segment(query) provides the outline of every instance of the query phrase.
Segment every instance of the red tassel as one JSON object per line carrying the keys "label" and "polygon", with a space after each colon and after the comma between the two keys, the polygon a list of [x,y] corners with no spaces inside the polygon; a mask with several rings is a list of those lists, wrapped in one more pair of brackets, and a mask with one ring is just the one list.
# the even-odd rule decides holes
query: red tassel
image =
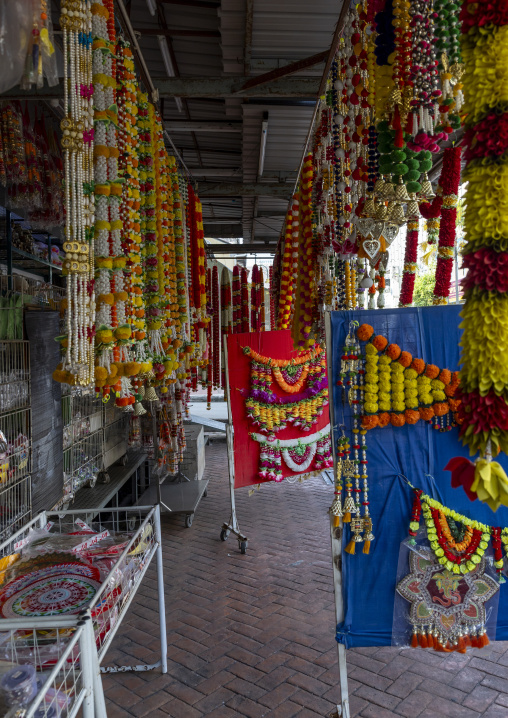
{"label": "red tassel", "polygon": [[395,108],[392,124],[392,128],[397,131],[397,130],[401,130],[401,121],[399,108],[397,105]]}
{"label": "red tassel", "polygon": [[428,647],[428,643],[426,634],[424,633],[422,633],[420,639],[420,644],[421,648],[426,648]]}
{"label": "red tassel", "polygon": [[476,648],[480,647],[479,646],[478,642],[478,638],[476,634],[475,634],[471,637],[470,642],[471,647]]}
{"label": "red tassel", "polygon": [[408,115],[408,117],[406,127],[406,133],[410,135],[412,135],[413,131],[413,114],[411,111]]}
{"label": "red tassel", "polygon": [[471,638],[469,634],[467,634],[464,638],[464,642],[466,647],[470,647],[472,645],[471,642]]}
{"label": "red tassel", "polygon": [[441,643],[436,638],[434,645],[434,650],[437,652],[445,652],[445,649]]}
{"label": "red tassel", "polygon": [[395,137],[394,141],[395,147],[400,148],[402,148],[404,145],[403,133],[402,129],[399,129],[395,131]]}
{"label": "red tassel", "polygon": [[431,634],[430,630],[427,636],[427,644],[429,648],[435,648],[435,642],[432,632]]}
{"label": "red tassel", "polygon": [[413,648],[417,648],[418,646],[418,636],[416,632],[414,632],[412,636],[411,643],[411,647]]}
{"label": "red tassel", "polygon": [[488,645],[489,645],[490,642],[486,633],[486,632],[480,636],[479,643],[479,648],[482,648]]}
{"label": "red tassel", "polygon": [[464,639],[461,635],[455,648],[457,652],[465,653],[466,652],[466,648]]}

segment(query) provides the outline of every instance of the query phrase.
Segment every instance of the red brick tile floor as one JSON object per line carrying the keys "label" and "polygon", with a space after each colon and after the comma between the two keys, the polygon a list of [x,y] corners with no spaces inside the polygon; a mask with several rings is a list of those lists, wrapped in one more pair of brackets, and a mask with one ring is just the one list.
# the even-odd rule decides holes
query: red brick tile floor
{"label": "red brick tile floor", "polygon": [[[208,497],[202,500],[190,529],[185,528],[182,517],[163,517],[164,572],[168,631],[168,675],[155,672],[108,675],[103,677],[109,717],[136,716],[187,718],[294,718],[328,717],[339,698],[337,656],[334,634],[334,604],[327,513],[333,491],[318,477],[301,484],[265,485],[249,497],[247,489],[236,492],[239,522],[249,539],[247,555],[241,555],[232,536],[226,543],[220,541],[220,526],[229,516],[226,451],[224,442],[217,442],[206,449],[206,475],[210,480]],[[351,715],[366,718],[406,717],[411,718],[508,718],[508,643],[496,643],[484,649],[443,657],[428,651],[391,648],[363,648],[347,651]],[[157,660],[159,644],[155,569],[150,568],[108,655],[107,663],[143,663]]]}

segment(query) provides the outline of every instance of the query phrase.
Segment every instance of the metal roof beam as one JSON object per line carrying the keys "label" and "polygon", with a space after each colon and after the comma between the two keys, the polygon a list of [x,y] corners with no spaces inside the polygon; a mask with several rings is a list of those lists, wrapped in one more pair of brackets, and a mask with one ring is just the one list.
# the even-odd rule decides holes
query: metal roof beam
{"label": "metal roof beam", "polygon": [[[270,98],[275,97],[316,98],[319,88],[320,79],[311,77],[297,77],[282,78],[261,86],[243,90],[241,89],[250,78],[244,77],[177,77],[165,79],[153,79],[153,84],[160,97],[179,97],[186,98],[229,97]],[[11,92],[0,95],[1,100],[41,100],[60,99],[63,95],[63,82],[55,87],[45,87],[39,90],[30,90],[24,91],[18,88]]]}
{"label": "metal roof beam", "polygon": [[285,77],[261,86],[242,90],[249,77],[188,77],[154,80],[155,85],[159,92],[160,96],[176,96],[192,98],[207,97],[294,97],[316,98],[319,87],[320,78],[306,77]]}
{"label": "metal roof beam", "polygon": [[254,197],[265,196],[278,197],[284,199],[289,199],[292,193],[293,185],[289,183],[245,183],[247,184],[226,183],[200,182],[198,188],[198,194],[200,198],[205,197]]}
{"label": "metal roof beam", "polygon": [[170,132],[221,132],[240,133],[242,130],[242,121],[226,122],[222,122],[184,121],[177,121],[166,121],[165,124],[166,129]]}
{"label": "metal roof beam", "polygon": [[220,255],[242,255],[265,254],[275,254],[277,243],[272,242],[270,243],[264,243],[260,242],[243,244],[205,244],[205,249],[209,254]]}
{"label": "metal roof beam", "polygon": [[275,69],[250,79],[243,85],[242,90],[245,90],[267,84],[276,80],[282,78],[311,67],[323,62],[327,59],[328,54],[328,50],[292,63],[280,68]]}
{"label": "metal roof beam", "polygon": [[143,36],[156,36],[160,35],[168,37],[189,37],[216,38],[220,37],[220,30],[202,30],[184,29],[172,28],[166,27],[168,28],[135,28],[135,32]]}
{"label": "metal roof beam", "polygon": [[157,1],[162,4],[183,5],[181,6],[195,7],[213,9],[215,10],[220,7],[220,2],[215,2],[208,0],[159,0]]}

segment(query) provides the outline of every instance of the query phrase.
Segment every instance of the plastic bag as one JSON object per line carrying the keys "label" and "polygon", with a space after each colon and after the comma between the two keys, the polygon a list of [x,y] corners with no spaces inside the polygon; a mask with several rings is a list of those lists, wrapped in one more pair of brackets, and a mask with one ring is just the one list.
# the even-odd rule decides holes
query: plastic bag
{"label": "plastic bag", "polygon": [[32,0],[0,0],[0,66],[3,70],[0,74],[0,95],[20,83],[25,67],[25,62],[31,37]]}

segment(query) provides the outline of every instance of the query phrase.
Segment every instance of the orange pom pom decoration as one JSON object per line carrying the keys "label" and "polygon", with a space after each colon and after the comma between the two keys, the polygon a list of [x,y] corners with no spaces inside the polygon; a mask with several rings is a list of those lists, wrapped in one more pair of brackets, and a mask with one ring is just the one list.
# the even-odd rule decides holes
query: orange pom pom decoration
{"label": "orange pom pom decoration", "polygon": [[393,426],[397,427],[401,427],[405,425],[405,418],[404,414],[391,414],[390,417],[390,421]]}
{"label": "orange pom pom decoration", "polygon": [[378,415],[378,425],[381,429],[382,428],[386,427],[390,422],[390,414],[387,412],[382,412],[382,413]]}
{"label": "orange pom pom decoration", "polygon": [[413,370],[417,372],[418,375],[420,375],[424,372],[425,368],[425,363],[422,359],[418,358],[414,358],[410,365]]}
{"label": "orange pom pom decoration", "polygon": [[412,425],[417,423],[420,419],[420,414],[418,410],[414,411],[416,410],[407,409],[404,414],[406,423]]}
{"label": "orange pom pom decoration", "polygon": [[442,416],[449,412],[449,408],[450,408],[448,403],[446,402],[440,402],[442,403],[437,403],[433,405],[434,412],[436,416]]}
{"label": "orange pom pom decoration", "polygon": [[401,355],[401,351],[400,347],[396,344],[391,344],[387,347],[386,352],[386,354],[394,361],[398,360]]}
{"label": "orange pom pom decoration", "polygon": [[452,374],[451,382],[451,386],[455,387],[456,389],[460,383],[460,376],[458,371],[454,371]]}
{"label": "orange pom pom decoration", "polygon": [[381,335],[377,335],[372,341],[372,343],[377,350],[379,351],[383,351],[386,347],[388,343],[387,339]]}
{"label": "orange pom pom decoration", "polygon": [[362,428],[367,430],[370,429],[374,428],[379,425],[378,424],[378,416],[376,415],[371,415],[367,416],[363,416],[362,419]]}
{"label": "orange pom pom decoration", "polygon": [[367,324],[362,324],[357,331],[357,336],[360,341],[368,341],[371,337],[373,335],[374,331],[373,327]]}
{"label": "orange pom pom decoration", "polygon": [[406,368],[410,366],[412,361],[412,356],[409,352],[403,351],[402,351],[398,361],[402,366]]}
{"label": "orange pom pom decoration", "polygon": [[451,383],[452,375],[449,369],[443,369],[440,373],[438,378],[443,384],[447,385]]}
{"label": "orange pom pom decoration", "polygon": [[435,365],[431,364],[427,364],[425,371],[425,375],[432,380],[437,378],[440,372],[439,368]]}
{"label": "orange pom pom decoration", "polygon": [[434,414],[434,411],[432,407],[428,407],[424,408],[420,408],[419,411],[421,419],[425,421],[429,421],[433,418]]}
{"label": "orange pom pom decoration", "polygon": [[457,412],[461,402],[462,401],[458,400],[450,398],[448,402],[448,403],[450,407],[453,412]]}

